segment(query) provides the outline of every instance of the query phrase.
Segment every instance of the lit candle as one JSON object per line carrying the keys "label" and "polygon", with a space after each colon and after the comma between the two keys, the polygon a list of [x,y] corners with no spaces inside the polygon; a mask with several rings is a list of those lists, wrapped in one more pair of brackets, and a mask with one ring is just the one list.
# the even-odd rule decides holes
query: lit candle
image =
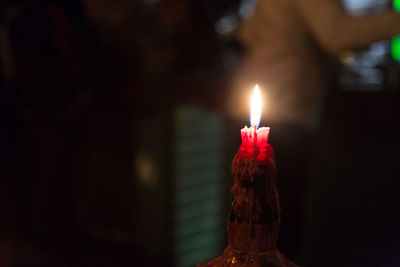
{"label": "lit candle", "polygon": [[238,267],[253,266],[270,266],[293,267],[297,266],[282,255],[277,248],[277,242],[279,233],[280,215],[279,195],[276,186],[276,164],[272,147],[268,144],[269,126],[257,129],[260,122],[261,112],[261,96],[258,86],[256,86],[251,100],[251,128],[245,126],[241,131],[242,143],[232,162],[231,170],[234,179],[234,183],[231,189],[234,198],[231,207],[227,222],[228,245],[221,256],[214,259],[207,263],[197,265],[197,267],[212,267],[234,266]]}
{"label": "lit candle", "polygon": [[261,94],[258,85],[256,85],[253,93],[251,98],[250,109],[250,119],[251,127],[249,128],[246,126],[241,129],[241,134],[242,144],[240,148],[241,154],[248,157],[252,156],[256,157],[265,150],[268,144],[268,140],[270,128],[268,127],[262,127],[258,128],[261,119],[262,101]]}

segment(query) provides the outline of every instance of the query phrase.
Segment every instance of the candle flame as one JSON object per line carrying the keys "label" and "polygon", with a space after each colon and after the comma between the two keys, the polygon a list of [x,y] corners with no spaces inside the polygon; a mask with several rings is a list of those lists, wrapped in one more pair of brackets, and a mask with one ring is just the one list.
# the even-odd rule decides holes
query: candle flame
{"label": "candle flame", "polygon": [[253,92],[251,99],[250,112],[250,119],[251,127],[256,127],[257,129],[260,123],[261,116],[262,102],[260,91],[258,85],[256,85]]}

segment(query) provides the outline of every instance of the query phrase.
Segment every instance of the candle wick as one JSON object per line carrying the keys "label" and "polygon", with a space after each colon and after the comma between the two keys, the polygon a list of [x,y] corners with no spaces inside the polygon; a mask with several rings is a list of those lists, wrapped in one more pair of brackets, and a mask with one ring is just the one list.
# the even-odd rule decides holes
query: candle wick
{"label": "candle wick", "polygon": [[256,149],[257,151],[257,127],[255,124],[254,129],[254,133],[253,148],[253,153],[252,153],[254,158],[256,157],[257,153]]}

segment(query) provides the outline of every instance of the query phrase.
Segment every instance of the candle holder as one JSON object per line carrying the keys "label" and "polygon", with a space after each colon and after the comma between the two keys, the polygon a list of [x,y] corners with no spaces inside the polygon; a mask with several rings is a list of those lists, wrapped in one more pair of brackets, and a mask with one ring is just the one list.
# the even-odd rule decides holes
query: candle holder
{"label": "candle holder", "polygon": [[245,144],[242,144],[232,163],[231,171],[234,179],[234,184],[231,190],[234,197],[227,222],[228,245],[222,255],[210,261],[211,262],[196,265],[199,267],[228,267],[232,266],[263,267],[293,267],[297,266],[280,253],[276,246],[279,234],[280,212],[279,196],[276,186],[276,165],[273,150],[269,143],[262,149],[257,149],[253,151],[253,155],[249,157]]}

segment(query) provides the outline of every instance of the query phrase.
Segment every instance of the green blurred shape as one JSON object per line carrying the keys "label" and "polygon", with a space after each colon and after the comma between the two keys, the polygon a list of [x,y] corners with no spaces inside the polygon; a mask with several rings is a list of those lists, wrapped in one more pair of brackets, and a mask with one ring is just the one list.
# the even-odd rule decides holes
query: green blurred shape
{"label": "green blurred shape", "polygon": [[400,0],[393,0],[393,9],[400,12]]}
{"label": "green blurred shape", "polygon": [[392,40],[391,45],[391,50],[392,58],[396,61],[400,61],[400,35],[396,35]]}
{"label": "green blurred shape", "polygon": [[[400,61],[400,35],[396,35],[392,40],[391,45],[391,52],[392,58],[396,61]],[[393,9],[396,11],[400,12],[400,0],[393,0]]]}

